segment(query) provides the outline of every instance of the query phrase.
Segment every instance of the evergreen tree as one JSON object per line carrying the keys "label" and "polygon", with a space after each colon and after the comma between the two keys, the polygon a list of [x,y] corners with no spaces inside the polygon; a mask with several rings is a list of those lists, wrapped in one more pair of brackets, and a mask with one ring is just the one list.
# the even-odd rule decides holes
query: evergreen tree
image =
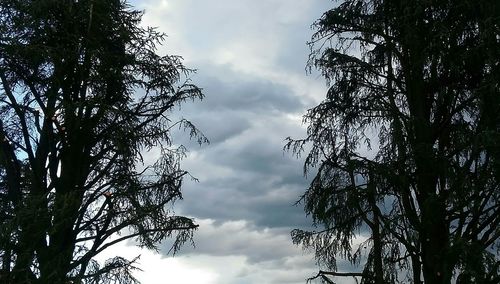
{"label": "evergreen tree", "polygon": [[[306,145],[313,145],[305,159],[305,171],[318,170],[301,200],[318,229],[313,231],[295,230],[291,234],[294,242],[314,250],[319,264],[327,268],[316,276],[329,283],[331,277],[354,276],[362,279],[361,283],[395,283],[399,281],[415,283],[498,283],[500,279],[499,241],[500,225],[500,2],[495,0],[470,1],[378,0],[346,0],[324,14],[314,25],[316,31],[312,38],[309,66],[318,68],[329,84],[325,100],[307,112],[303,120],[308,124],[307,138],[289,141],[286,148],[300,154]],[[336,272],[336,261],[339,257],[362,267],[359,271],[351,273]],[[356,236],[364,241],[359,245],[352,245]]]}
{"label": "evergreen tree", "polygon": [[[135,261],[116,257],[99,266],[94,257],[116,243],[133,239],[142,247],[156,250],[158,243],[168,237],[174,237],[173,252],[189,239],[197,226],[192,219],[176,215],[171,209],[173,202],[181,198],[181,183],[187,172],[181,169],[179,163],[184,153],[184,147],[174,147],[171,138],[171,127],[184,127],[201,143],[206,140],[188,120],[171,121],[169,114],[179,103],[202,98],[201,90],[185,78],[191,71],[182,65],[180,56],[157,56],[156,45],[162,42],[164,35],[151,28],[145,28],[140,25],[142,13],[134,10],[124,0],[41,0],[37,1],[1,0],[0,6],[0,243],[1,283],[136,283],[131,273]],[[141,152],[155,149],[162,153],[153,165],[143,165]]]}

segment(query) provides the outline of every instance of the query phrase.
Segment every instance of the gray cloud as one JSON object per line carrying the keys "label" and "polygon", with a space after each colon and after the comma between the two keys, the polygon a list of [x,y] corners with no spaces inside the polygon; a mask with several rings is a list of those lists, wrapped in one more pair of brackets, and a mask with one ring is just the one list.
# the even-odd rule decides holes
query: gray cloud
{"label": "gray cloud", "polygon": [[301,174],[302,163],[291,155],[282,151],[287,135],[303,136],[303,131],[300,127],[300,121],[294,113],[304,109],[303,98],[297,95],[287,86],[249,77],[242,78],[223,67],[219,74],[225,74],[224,82],[210,77],[196,76],[195,81],[201,81],[207,95],[206,99],[199,104],[186,106],[182,110],[182,114],[203,130],[212,143],[200,148],[184,139],[182,144],[190,144],[191,153],[184,163],[186,169],[199,179],[199,183],[186,183],[184,191],[185,202],[179,207],[183,213],[200,218],[210,218],[223,221],[234,220],[250,220],[258,226],[267,227],[287,227],[302,226],[307,224],[302,208],[293,205],[306,187],[307,182]]}
{"label": "gray cloud", "polygon": [[[196,246],[194,249],[187,247],[180,252],[180,255],[193,254],[204,254],[216,256],[227,256],[232,255],[241,256],[245,256],[248,262],[252,264],[262,262],[270,262],[281,261],[285,258],[296,254],[300,254],[302,251],[289,243],[290,238],[287,231],[276,229],[261,229],[246,221],[242,220],[238,221],[216,222],[213,220],[200,219],[199,222],[201,226],[195,237]],[[170,249],[168,246],[163,249]]]}
{"label": "gray cloud", "polygon": [[[301,111],[304,107],[303,98],[294,93],[290,86],[246,74],[239,74],[232,70],[226,65],[214,67],[214,66],[200,67],[196,78],[197,83],[203,86],[204,90],[207,95],[203,103],[203,109],[211,111],[229,110],[255,113],[292,112]],[[222,78],[220,79],[216,77],[203,75],[203,70],[209,73],[214,73],[221,74]]]}
{"label": "gray cloud", "polygon": [[[218,222],[214,220],[204,219],[199,221],[201,225],[195,236],[196,248],[186,247],[176,256],[192,262],[200,259],[211,260],[217,262],[222,261],[222,267],[226,267],[225,273],[232,274],[227,280],[221,280],[217,283],[253,283],[305,283],[305,279],[315,275],[318,269],[314,264],[312,255],[303,251],[289,242],[289,235],[287,229],[262,229],[247,221],[242,220],[238,221]],[[347,261],[338,260],[339,271],[351,271],[355,269]],[[230,263],[241,257],[243,264],[234,272]],[[341,278],[336,282],[342,284],[355,283],[353,279]],[[169,250],[169,243],[164,243],[161,251],[165,252]],[[226,265],[224,266],[222,259],[226,259]]]}
{"label": "gray cloud", "polygon": [[[301,122],[301,114],[324,96],[325,84],[315,76],[305,77],[305,65],[309,49],[305,44],[311,33],[310,24],[322,14],[331,3],[319,0],[307,1],[274,0],[266,1],[240,0],[199,1],[195,0],[148,0],[135,3],[146,9],[145,24],[155,26],[168,34],[167,45],[160,48],[161,52],[184,55],[188,67],[199,69],[192,78],[194,83],[203,88],[206,98],[201,102],[189,103],[173,114],[173,118],[186,118],[195,124],[212,142],[208,145],[198,146],[181,131],[174,131],[176,144],[187,145],[190,151],[182,166],[199,179],[199,183],[186,180],[183,191],[185,199],[174,206],[177,213],[195,217],[201,225],[195,236],[196,248],[183,247],[179,255],[180,260],[218,271],[219,278],[216,283],[302,283],[317,270],[310,254],[306,254],[292,244],[289,233],[292,228],[309,226],[310,222],[305,216],[301,205],[293,205],[304,191],[309,181],[302,176],[302,161],[282,151],[287,136],[302,137],[306,134]],[[146,163],[156,156],[158,152],[152,151],[145,155]],[[161,254],[165,254],[171,244],[167,241],[162,246]],[[232,271],[227,271],[226,266],[231,266]]]}
{"label": "gray cloud", "polygon": [[[183,202],[181,207],[183,212],[197,217],[227,220],[242,219],[253,220],[258,226],[283,227],[292,227],[296,225],[305,225],[306,221],[302,208],[293,205],[307,185],[307,181],[301,176],[301,163],[290,155],[282,152],[283,142],[283,136],[276,135],[276,132],[286,131],[286,127],[274,130],[273,121],[269,120],[266,124],[253,125],[242,133],[222,142],[204,147],[185,163],[190,172],[200,179],[199,183],[186,183],[184,194],[187,202]],[[266,127],[266,130],[255,131],[255,127]]]}

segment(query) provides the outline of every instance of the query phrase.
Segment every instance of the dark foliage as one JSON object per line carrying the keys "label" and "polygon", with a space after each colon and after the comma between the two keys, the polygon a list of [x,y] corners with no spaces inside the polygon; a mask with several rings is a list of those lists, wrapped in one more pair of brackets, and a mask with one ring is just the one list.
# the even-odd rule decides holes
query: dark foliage
{"label": "dark foliage", "polygon": [[[328,268],[329,272],[321,271],[316,278],[323,279],[334,276],[357,276],[364,283],[452,283],[498,283],[500,279],[499,241],[500,227],[500,2],[495,0],[473,1],[439,1],[349,0],[326,12],[314,25],[315,33],[310,44],[312,51],[309,66],[318,68],[330,85],[325,101],[307,112],[304,119],[308,126],[308,136],[301,140],[290,140],[285,148],[300,154],[305,144],[312,144],[312,150],[306,155],[305,172],[317,166],[317,172],[302,199],[307,214],[312,215],[317,231],[293,230],[292,235],[294,242],[314,250],[319,264]],[[347,275],[336,272],[336,261],[339,257],[361,266],[360,272]]]}
{"label": "dark foliage", "polygon": [[[164,35],[140,25],[142,13],[133,10],[123,0],[74,0],[66,1],[44,0],[37,1],[1,0],[0,6],[0,243],[1,283],[136,283],[130,272],[134,269],[134,262],[118,257],[109,260],[101,266],[93,259],[99,253],[118,242],[133,239],[142,247],[155,250],[159,242],[169,237],[175,238],[173,252],[189,239],[197,226],[192,219],[175,215],[171,208],[173,202],[181,198],[181,181],[187,174],[178,164],[184,153],[184,147],[174,147],[171,138],[171,128],[186,128],[201,144],[206,140],[188,120],[170,121],[170,112],[182,102],[203,98],[200,89],[185,79],[190,70],[186,69],[178,56],[158,56],[155,46],[162,42]],[[161,152],[153,165],[143,166],[141,152],[150,150]]]}

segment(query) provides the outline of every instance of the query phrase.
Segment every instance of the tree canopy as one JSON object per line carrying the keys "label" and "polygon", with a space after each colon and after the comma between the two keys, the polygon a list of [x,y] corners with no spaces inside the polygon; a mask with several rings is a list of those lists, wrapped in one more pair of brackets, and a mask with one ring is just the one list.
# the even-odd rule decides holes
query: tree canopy
{"label": "tree canopy", "polygon": [[[325,100],[307,112],[303,120],[308,124],[307,138],[290,141],[285,148],[300,154],[306,145],[312,146],[305,159],[305,171],[315,173],[311,184],[301,199],[317,230],[293,230],[293,241],[315,251],[318,263],[325,268],[315,277],[332,284],[332,277],[355,276],[362,279],[360,283],[452,283],[498,283],[500,279],[500,187],[500,2],[494,0],[474,1],[441,1],[345,0],[325,13],[313,26],[315,32],[310,43],[311,51],[309,66],[319,69],[329,85]],[[352,273],[339,273],[336,268],[338,258],[347,260],[362,269]]]}
{"label": "tree canopy", "polygon": [[[159,242],[169,237],[174,237],[173,252],[189,239],[197,226],[192,219],[175,215],[171,205],[182,196],[180,191],[183,178],[188,174],[179,163],[186,149],[173,143],[171,133],[172,128],[184,128],[201,143],[208,141],[188,120],[171,121],[171,111],[185,101],[203,98],[201,90],[186,78],[191,71],[184,67],[179,56],[159,56],[155,47],[163,41],[164,35],[140,24],[142,13],[134,10],[124,0],[78,0],[62,1],[44,0],[36,1],[2,0],[0,4],[0,262],[0,283],[131,283],[136,282],[131,273],[135,261],[116,257],[101,265],[94,259],[99,253],[118,242],[133,239],[142,247],[155,250]],[[151,150],[159,152],[159,159],[152,164],[144,165],[141,153]]]}

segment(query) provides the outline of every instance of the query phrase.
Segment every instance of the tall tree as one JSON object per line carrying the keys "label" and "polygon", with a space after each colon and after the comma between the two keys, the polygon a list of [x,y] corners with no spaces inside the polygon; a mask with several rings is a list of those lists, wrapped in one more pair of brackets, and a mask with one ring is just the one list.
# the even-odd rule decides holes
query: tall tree
{"label": "tall tree", "polygon": [[[305,145],[312,144],[305,161],[305,171],[317,170],[310,186],[301,199],[318,229],[313,231],[295,230],[291,234],[294,242],[314,250],[319,263],[329,268],[316,276],[329,283],[331,277],[354,276],[362,278],[362,283],[396,283],[400,281],[419,283],[494,283],[500,282],[500,85],[500,2],[493,0],[474,1],[374,0],[347,0],[325,13],[314,25],[316,32],[312,38],[309,66],[318,68],[330,85],[324,101],[307,112],[303,120],[309,125],[307,138],[289,141],[286,148],[301,154]],[[336,260],[341,257],[363,268],[351,273],[336,272]]]}
{"label": "tall tree", "polygon": [[[116,243],[133,239],[142,247],[155,250],[159,242],[168,237],[175,237],[173,251],[190,239],[197,226],[192,219],[175,215],[171,208],[173,202],[181,198],[181,183],[187,172],[181,169],[179,163],[184,153],[184,147],[174,147],[171,137],[171,128],[185,127],[201,143],[206,140],[188,120],[172,121],[169,114],[181,102],[203,98],[201,91],[185,77],[191,72],[182,65],[180,56],[157,56],[156,45],[162,42],[164,35],[151,28],[145,28],[140,25],[142,13],[134,10],[123,0],[41,0],[37,1],[1,0],[0,6],[0,243],[1,283],[136,283],[131,273],[135,261],[116,257],[100,265],[94,257]],[[151,165],[143,165],[141,151],[158,150],[159,159]]]}

